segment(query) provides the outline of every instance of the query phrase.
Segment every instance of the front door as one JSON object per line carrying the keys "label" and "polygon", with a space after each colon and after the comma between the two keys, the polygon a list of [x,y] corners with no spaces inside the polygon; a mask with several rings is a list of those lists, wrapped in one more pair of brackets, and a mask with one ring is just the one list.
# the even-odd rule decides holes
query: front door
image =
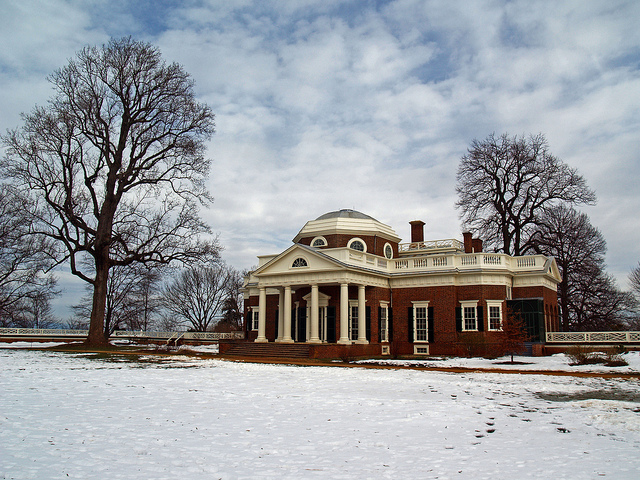
{"label": "front door", "polygon": [[294,337],[295,341],[300,342],[306,342],[306,332],[307,314],[306,316],[307,309],[299,306],[298,310],[297,325],[296,332],[296,336]]}

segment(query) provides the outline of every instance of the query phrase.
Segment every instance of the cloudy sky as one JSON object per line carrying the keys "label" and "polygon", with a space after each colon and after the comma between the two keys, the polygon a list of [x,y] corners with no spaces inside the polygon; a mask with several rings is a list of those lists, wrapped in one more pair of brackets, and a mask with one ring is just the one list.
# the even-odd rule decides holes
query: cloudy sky
{"label": "cloudy sky", "polygon": [[[640,261],[639,129],[640,121],[640,1],[547,1],[303,0],[187,0],[182,2],[162,0],[0,0],[0,132],[20,125],[20,114],[46,102],[53,92],[45,78],[85,45],[106,43],[110,37],[132,36],[159,46],[166,60],[182,64],[195,80],[197,95],[215,111],[217,130],[208,148],[213,162],[209,185],[216,202],[202,213],[225,246],[224,259],[239,269],[256,265],[256,254],[276,253],[288,247],[303,223],[331,210],[354,208],[387,223],[408,242],[410,219],[426,221],[425,236],[430,239],[460,238],[462,229],[455,207],[455,178],[458,162],[473,139],[484,139],[490,134],[546,134],[551,152],[579,170],[598,195],[598,205],[583,209],[608,240],[607,266],[625,289],[627,272]],[[68,296],[74,290],[64,272],[59,275]]]}

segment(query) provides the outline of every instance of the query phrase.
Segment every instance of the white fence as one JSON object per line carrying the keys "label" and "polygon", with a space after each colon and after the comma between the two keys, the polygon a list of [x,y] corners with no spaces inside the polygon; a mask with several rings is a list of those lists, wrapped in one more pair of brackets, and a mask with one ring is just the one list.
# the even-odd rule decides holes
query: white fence
{"label": "white fence", "polygon": [[546,332],[546,343],[596,343],[600,342],[613,343],[635,343],[640,342],[640,332],[634,331],[617,331],[613,332]]}
{"label": "white fence", "polygon": [[[112,333],[111,338],[136,339],[171,339],[198,340],[210,342],[232,339],[243,339],[245,334],[242,332],[170,332],[134,331],[129,331],[119,330]],[[5,337],[58,337],[83,338],[88,336],[88,330],[43,329],[17,328],[0,328],[0,338]]]}

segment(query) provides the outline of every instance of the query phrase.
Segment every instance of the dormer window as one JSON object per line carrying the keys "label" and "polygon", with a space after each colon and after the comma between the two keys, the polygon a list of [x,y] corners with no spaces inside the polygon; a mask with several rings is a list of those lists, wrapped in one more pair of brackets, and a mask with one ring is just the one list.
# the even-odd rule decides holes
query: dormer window
{"label": "dormer window", "polygon": [[352,239],[349,243],[349,248],[350,248],[357,251],[364,252],[366,251],[366,247],[364,242],[360,239],[355,238],[357,239]]}
{"label": "dormer window", "polygon": [[307,261],[303,258],[297,258],[293,261],[292,268],[294,268],[307,267],[308,265]]}
{"label": "dormer window", "polygon": [[323,237],[315,237],[311,243],[312,248],[313,247],[322,247],[327,246],[327,242],[325,238]]}

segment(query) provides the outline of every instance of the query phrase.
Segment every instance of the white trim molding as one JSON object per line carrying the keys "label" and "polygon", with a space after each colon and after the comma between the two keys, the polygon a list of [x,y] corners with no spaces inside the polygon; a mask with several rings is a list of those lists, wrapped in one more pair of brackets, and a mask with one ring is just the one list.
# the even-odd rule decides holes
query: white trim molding
{"label": "white trim molding", "polygon": [[[487,315],[486,322],[488,331],[502,331],[503,318],[503,308],[504,300],[486,300],[487,308]],[[492,328],[491,319],[492,321],[492,307],[494,308],[498,307],[499,327],[497,328]]]}
{"label": "white trim molding", "polygon": [[[468,300],[466,301],[460,301],[461,308],[462,312],[462,331],[478,331],[478,300]],[[472,320],[475,326],[472,328],[467,328],[471,326],[466,324],[468,319],[470,324]],[[469,314],[473,313],[473,317]]]}

